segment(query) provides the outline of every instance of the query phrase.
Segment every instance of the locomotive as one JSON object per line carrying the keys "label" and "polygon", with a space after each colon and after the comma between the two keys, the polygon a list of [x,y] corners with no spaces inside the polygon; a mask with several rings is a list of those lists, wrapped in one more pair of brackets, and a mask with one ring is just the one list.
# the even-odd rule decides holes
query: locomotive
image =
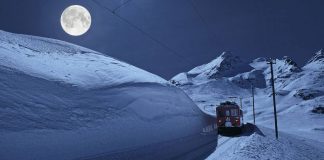
{"label": "locomotive", "polygon": [[216,118],[218,130],[219,133],[228,132],[234,133],[241,132],[243,124],[243,113],[238,104],[234,102],[227,101],[219,104],[216,108],[216,114],[217,118]]}

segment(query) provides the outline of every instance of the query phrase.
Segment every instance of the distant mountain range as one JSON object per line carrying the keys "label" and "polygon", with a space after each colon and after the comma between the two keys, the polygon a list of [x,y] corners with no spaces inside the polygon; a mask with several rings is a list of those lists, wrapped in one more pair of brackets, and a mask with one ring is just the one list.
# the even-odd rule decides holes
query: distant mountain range
{"label": "distant mountain range", "polygon": [[[256,89],[256,110],[258,123],[268,127],[273,127],[273,119],[272,96],[270,81],[270,67],[267,63],[267,58],[258,58],[250,62],[242,60],[237,56],[229,52],[223,52],[220,56],[208,63],[198,66],[187,72],[180,73],[171,79],[170,83],[184,90],[205,113],[215,116],[215,108],[220,102],[232,99],[228,97],[237,97],[236,102],[239,103],[239,97],[243,100],[243,108],[246,120],[251,122],[252,118],[251,89],[252,84]],[[306,65],[302,66],[297,65],[292,58],[285,56],[279,59],[275,59],[274,69],[275,85],[279,118],[279,128],[285,131],[295,134],[309,136],[317,140],[324,141],[321,137],[324,133],[324,119],[323,114],[313,114],[323,112],[318,110],[323,108],[324,100],[324,54],[321,49],[311,58]]]}
{"label": "distant mountain range", "polygon": [[[173,84],[177,86],[192,85],[199,84],[215,80],[225,79],[241,88],[248,88],[252,85],[258,88],[265,88],[269,87],[270,79],[270,68],[267,62],[267,58],[258,58],[250,62],[245,61],[240,59],[240,57],[236,56],[230,52],[223,52],[220,56],[208,63],[198,66],[187,72],[181,73],[173,77],[170,81]],[[309,80],[304,82],[308,85],[308,88],[314,88],[322,89],[322,82],[318,80],[322,79],[323,72],[324,62],[324,54],[322,50],[320,50],[312,57],[310,59],[306,65],[302,67],[300,67],[294,62],[292,58],[285,56],[283,58],[275,60],[276,64],[274,64],[274,70],[276,86],[277,90],[293,90],[293,88],[286,88],[293,85],[294,85],[295,89],[299,88],[293,84],[296,79],[302,79],[311,72],[315,72],[317,74],[312,74],[312,78],[314,81]]]}

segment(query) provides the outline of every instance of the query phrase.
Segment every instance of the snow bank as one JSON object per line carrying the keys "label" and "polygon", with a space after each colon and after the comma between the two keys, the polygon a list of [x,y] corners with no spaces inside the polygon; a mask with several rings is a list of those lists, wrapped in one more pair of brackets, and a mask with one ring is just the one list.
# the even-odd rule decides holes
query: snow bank
{"label": "snow bank", "polygon": [[313,143],[318,145],[312,145],[308,144],[303,140],[297,139],[290,135],[284,134],[280,134],[279,140],[276,140],[273,134],[268,131],[265,136],[260,135],[256,133],[246,137],[246,136],[231,138],[230,141],[217,148],[215,152],[206,159],[209,160],[242,160],[240,159],[249,160],[254,160],[256,159],[265,160],[272,159],[270,160],[278,159],[276,160],[287,159],[299,160],[316,159],[323,159],[324,157],[323,147],[318,146],[319,143]]}
{"label": "snow bank", "polygon": [[125,63],[84,48],[61,41],[37,37],[12,34],[0,31],[0,147],[0,160],[41,160],[74,159],[97,155],[103,153],[110,153],[175,139],[178,139],[187,135],[199,135],[203,128],[209,125],[209,117],[203,114],[187,95],[179,89],[165,84],[162,78]]}
{"label": "snow bank", "polygon": [[1,77],[6,77],[17,82],[4,81],[1,79],[0,84],[3,88],[0,92],[0,99],[1,103],[0,112],[0,135],[1,139],[0,148],[0,156],[2,160],[39,159],[55,160],[60,159],[73,159],[96,155],[103,153],[109,153],[166,141],[193,134],[199,134],[204,127],[208,125],[208,117],[205,117],[189,98],[179,89],[162,86],[158,84],[135,84],[122,86],[111,88],[88,90],[82,90],[72,87],[59,85],[44,80],[17,74],[7,75],[1,73]]}
{"label": "snow bank", "polygon": [[225,146],[228,144],[225,144],[221,147],[229,147],[223,152],[219,152],[217,151],[208,158],[206,159],[210,160],[214,159],[221,160],[237,160],[242,159],[246,160],[253,159],[285,159],[285,158],[281,156],[284,155],[284,144],[281,142],[277,143],[277,141],[268,137],[263,137],[255,133],[248,137],[238,138],[233,138],[236,143],[230,146]]}
{"label": "snow bank", "polygon": [[123,62],[88,49],[61,41],[51,39],[32,36],[14,34],[0,31],[0,65],[18,70],[30,75],[41,78],[58,81],[86,88],[95,88],[107,86],[115,86],[120,84],[129,83],[149,82],[156,83],[166,83],[166,81],[160,77]]}

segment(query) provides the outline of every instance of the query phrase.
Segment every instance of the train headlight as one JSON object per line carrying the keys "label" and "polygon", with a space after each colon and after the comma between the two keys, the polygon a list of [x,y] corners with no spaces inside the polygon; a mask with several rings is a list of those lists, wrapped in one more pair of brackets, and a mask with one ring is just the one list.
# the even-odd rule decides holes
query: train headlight
{"label": "train headlight", "polygon": [[219,123],[223,121],[219,120],[218,120]]}

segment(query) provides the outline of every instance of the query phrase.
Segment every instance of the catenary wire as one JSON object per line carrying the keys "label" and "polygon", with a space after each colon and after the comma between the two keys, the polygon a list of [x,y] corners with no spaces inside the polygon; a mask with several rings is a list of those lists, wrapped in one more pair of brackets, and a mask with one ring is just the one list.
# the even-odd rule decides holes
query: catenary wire
{"label": "catenary wire", "polygon": [[158,44],[169,51],[172,54],[176,56],[182,60],[183,61],[185,61],[191,65],[195,66],[194,65],[189,61],[182,55],[180,54],[176,51],[164,43],[153,36],[147,32],[146,33],[143,29],[132,23],[130,21],[123,17],[118,14],[111,9],[103,5],[99,2],[96,0],[92,0],[93,2],[110,13],[111,14],[115,16],[119,19],[125,23],[138,31],[147,37],[154,42]]}

